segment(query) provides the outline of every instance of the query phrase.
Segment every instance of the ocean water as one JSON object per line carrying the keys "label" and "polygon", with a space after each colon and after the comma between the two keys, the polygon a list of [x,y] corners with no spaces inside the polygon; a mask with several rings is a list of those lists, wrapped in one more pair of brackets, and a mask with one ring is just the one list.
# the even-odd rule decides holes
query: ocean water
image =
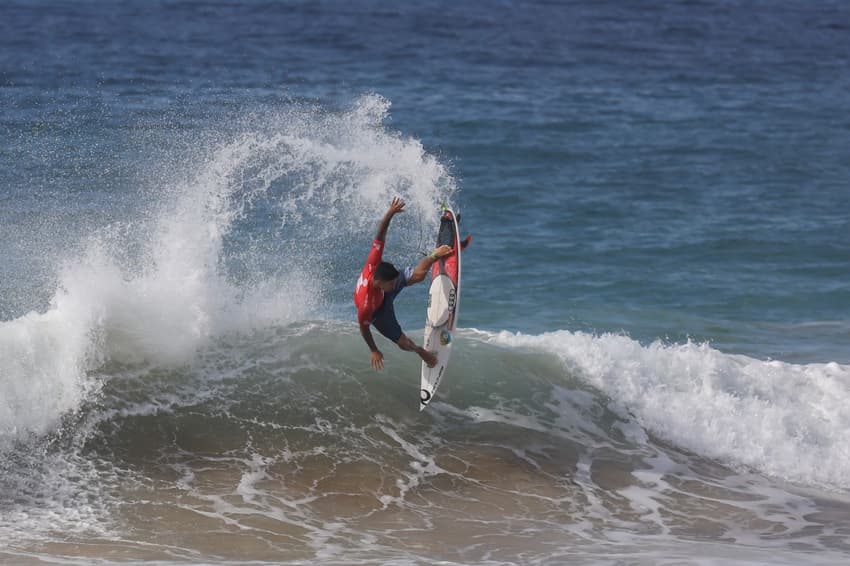
{"label": "ocean water", "polygon": [[[87,2],[10,0],[0,10],[0,564],[668,564],[846,564],[850,552],[850,4],[828,0],[532,1],[468,2]],[[408,203],[391,225],[385,257],[403,266],[433,246],[441,201],[452,203],[473,240],[465,255],[461,313],[453,358],[433,404],[419,413],[419,361],[378,337],[387,368],[376,374],[356,326],[351,293],[378,221],[394,195]],[[421,342],[427,291],[419,285],[400,295],[396,308],[406,333]]]}

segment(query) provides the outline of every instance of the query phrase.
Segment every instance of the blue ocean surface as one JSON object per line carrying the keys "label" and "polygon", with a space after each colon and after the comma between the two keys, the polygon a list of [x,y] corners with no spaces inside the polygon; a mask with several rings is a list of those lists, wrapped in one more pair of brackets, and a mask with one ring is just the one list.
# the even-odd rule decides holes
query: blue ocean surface
{"label": "blue ocean surface", "polygon": [[[850,556],[850,132],[850,4],[831,0],[526,1],[393,3],[374,1],[10,1],[0,10],[0,563],[536,564],[843,564]],[[406,267],[433,249],[441,202],[453,205],[473,243],[464,253],[460,318],[452,361],[434,403],[418,413],[418,358],[377,337],[387,368],[376,375],[356,326],[352,292],[380,219],[396,195],[408,203],[390,227],[385,259]],[[427,293],[423,284],[401,294],[395,308],[406,334],[421,343]]]}

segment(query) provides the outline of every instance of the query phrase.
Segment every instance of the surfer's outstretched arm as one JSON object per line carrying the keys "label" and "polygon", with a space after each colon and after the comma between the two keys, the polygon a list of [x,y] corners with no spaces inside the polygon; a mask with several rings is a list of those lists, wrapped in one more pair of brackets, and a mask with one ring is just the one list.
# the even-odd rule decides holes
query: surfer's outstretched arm
{"label": "surfer's outstretched arm", "polygon": [[383,369],[383,355],[377,346],[372,335],[370,327],[368,324],[359,324],[361,334],[371,351],[371,365],[375,370],[379,370]]}
{"label": "surfer's outstretched arm", "polygon": [[435,251],[422,259],[415,268],[411,276],[407,281],[407,286],[423,281],[427,275],[434,262],[441,258],[449,256],[453,253],[453,249],[447,245],[443,245],[433,250]]}
{"label": "surfer's outstretched arm", "polygon": [[389,208],[380,222],[375,239],[382,242],[385,242],[389,225],[394,215],[404,211],[405,202],[399,198],[393,198],[393,199]]}

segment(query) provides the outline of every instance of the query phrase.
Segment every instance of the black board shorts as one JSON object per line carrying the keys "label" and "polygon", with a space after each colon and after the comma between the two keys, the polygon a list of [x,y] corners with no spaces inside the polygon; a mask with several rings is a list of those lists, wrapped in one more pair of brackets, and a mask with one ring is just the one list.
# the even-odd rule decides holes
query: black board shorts
{"label": "black board shorts", "polygon": [[394,294],[390,297],[385,296],[383,303],[376,312],[372,323],[379,332],[388,339],[396,344],[403,334],[394,312]]}

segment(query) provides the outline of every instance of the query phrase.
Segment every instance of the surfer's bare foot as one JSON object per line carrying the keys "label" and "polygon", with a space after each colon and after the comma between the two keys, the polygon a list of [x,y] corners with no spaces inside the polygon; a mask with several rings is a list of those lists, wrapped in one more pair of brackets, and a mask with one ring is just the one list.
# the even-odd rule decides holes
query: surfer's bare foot
{"label": "surfer's bare foot", "polygon": [[428,367],[432,369],[436,365],[438,360],[436,354],[429,352],[423,350],[423,351],[420,355],[423,360]]}
{"label": "surfer's bare foot", "polygon": [[436,354],[428,351],[423,348],[418,346],[405,335],[403,333],[397,342],[397,345],[403,350],[417,353],[423,361],[428,367],[432,368],[436,365],[438,360]]}

